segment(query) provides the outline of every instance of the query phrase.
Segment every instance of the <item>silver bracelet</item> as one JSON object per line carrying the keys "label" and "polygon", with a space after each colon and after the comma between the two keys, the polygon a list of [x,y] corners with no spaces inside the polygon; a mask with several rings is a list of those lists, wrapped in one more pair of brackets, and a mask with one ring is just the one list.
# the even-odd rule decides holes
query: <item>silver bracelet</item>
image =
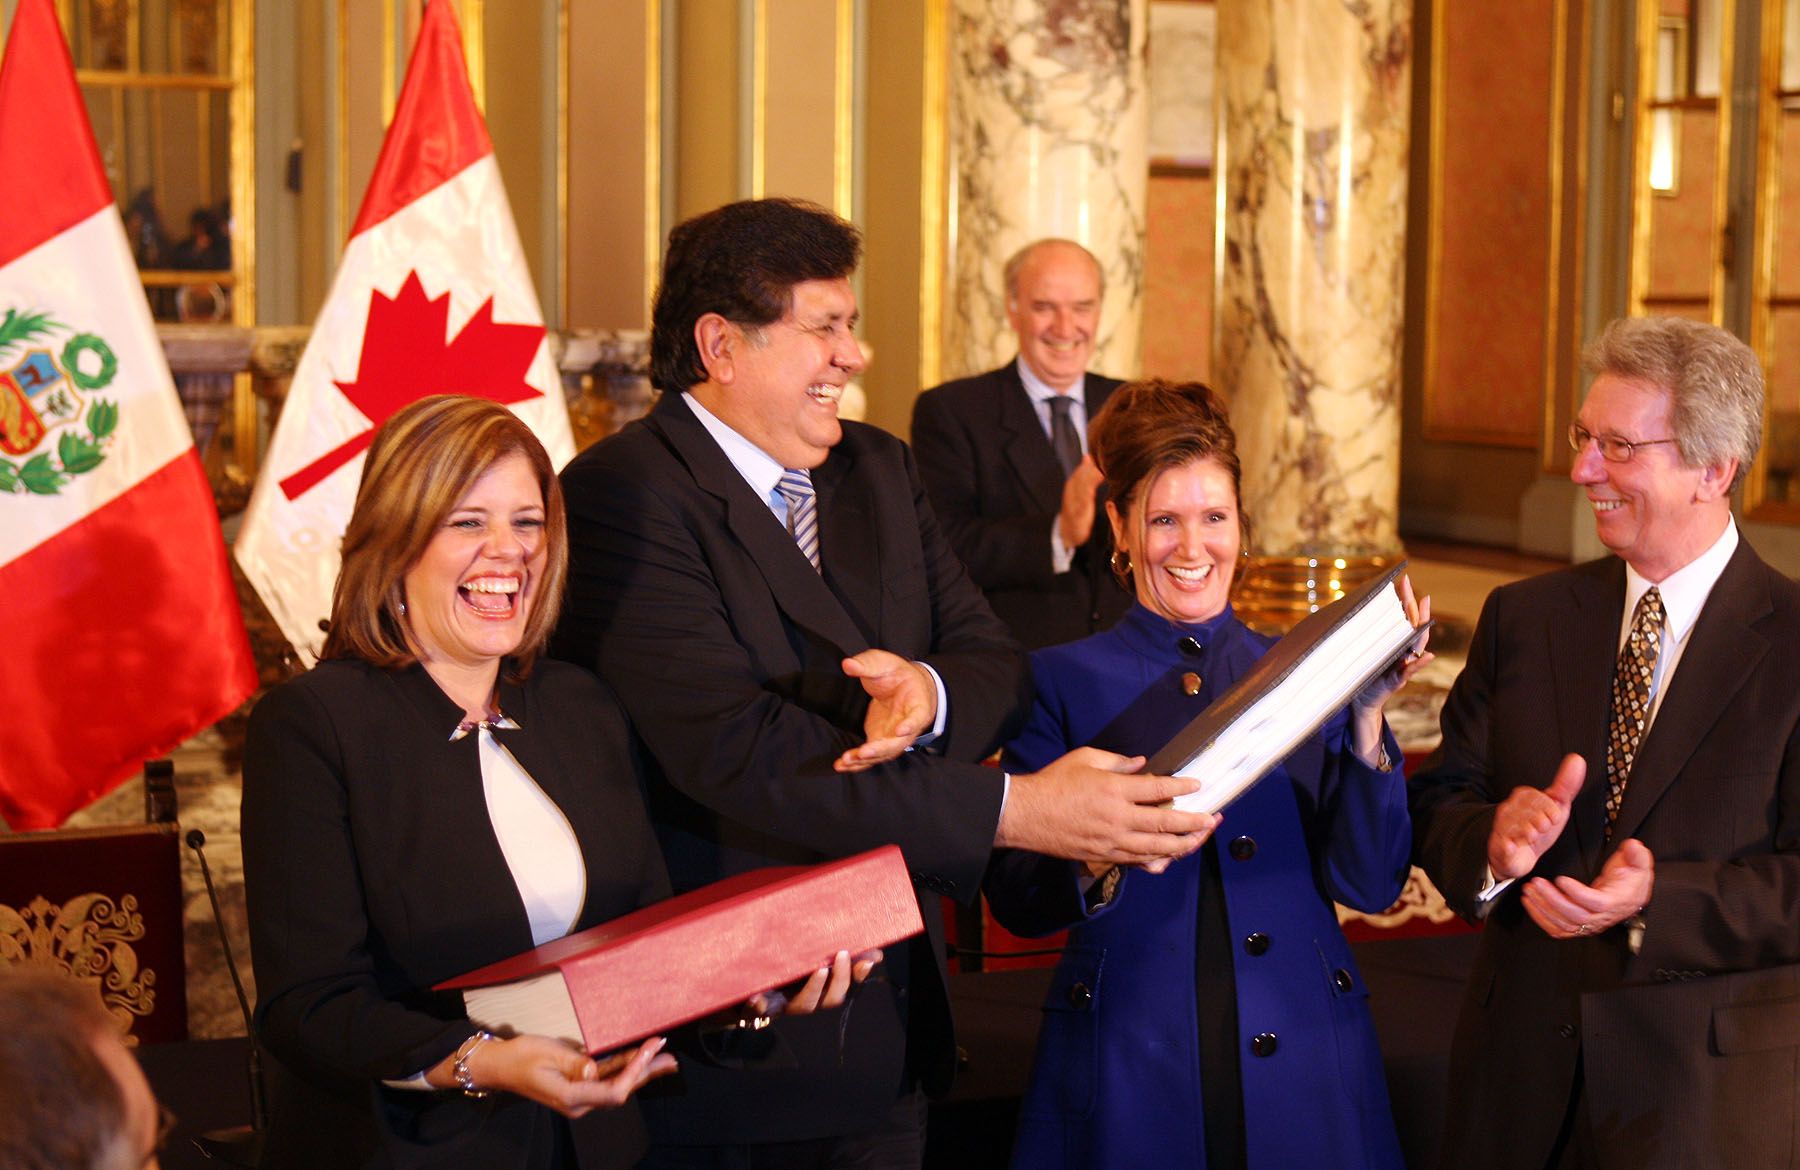
{"label": "silver bracelet", "polygon": [[452,1073],[454,1080],[465,1096],[478,1099],[488,1097],[491,1091],[477,1088],[468,1062],[476,1050],[485,1042],[496,1039],[494,1034],[485,1030],[479,1030],[465,1042],[452,1059]]}

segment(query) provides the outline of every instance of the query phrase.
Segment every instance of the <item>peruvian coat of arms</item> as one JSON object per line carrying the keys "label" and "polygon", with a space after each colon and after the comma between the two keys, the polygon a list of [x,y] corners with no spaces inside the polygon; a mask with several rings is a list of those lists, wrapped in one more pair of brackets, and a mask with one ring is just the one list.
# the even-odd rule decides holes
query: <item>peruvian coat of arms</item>
{"label": "peruvian coat of arms", "polygon": [[118,404],[96,396],[116,377],[117,359],[108,344],[95,334],[73,332],[43,313],[7,309],[0,319],[0,492],[57,495],[65,484],[101,465],[119,420]]}

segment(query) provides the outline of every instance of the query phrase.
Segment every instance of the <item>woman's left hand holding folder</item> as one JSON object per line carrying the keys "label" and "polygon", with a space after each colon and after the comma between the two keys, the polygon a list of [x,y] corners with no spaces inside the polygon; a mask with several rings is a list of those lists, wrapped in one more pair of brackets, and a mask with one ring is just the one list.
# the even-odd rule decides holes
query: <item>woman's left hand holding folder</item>
{"label": "woman's left hand holding folder", "polygon": [[1351,705],[1351,726],[1355,751],[1364,762],[1376,767],[1382,767],[1383,755],[1381,746],[1382,712],[1386,702],[1435,657],[1427,649],[1431,611],[1430,597],[1415,598],[1409,575],[1402,574],[1396,585],[1408,620],[1419,631],[1418,637],[1393,665],[1366,685],[1353,699]]}
{"label": "woman's left hand holding folder", "polygon": [[[531,1099],[573,1119],[597,1108],[617,1108],[645,1083],[676,1071],[675,1057],[663,1051],[664,1037],[650,1037],[636,1047],[595,1059],[561,1040],[539,1035],[524,1035],[505,1039],[493,1038],[470,1049],[464,1061],[472,1083],[461,1087],[479,1092],[504,1091]],[[457,1088],[450,1057],[428,1073],[427,1080],[444,1088]]]}

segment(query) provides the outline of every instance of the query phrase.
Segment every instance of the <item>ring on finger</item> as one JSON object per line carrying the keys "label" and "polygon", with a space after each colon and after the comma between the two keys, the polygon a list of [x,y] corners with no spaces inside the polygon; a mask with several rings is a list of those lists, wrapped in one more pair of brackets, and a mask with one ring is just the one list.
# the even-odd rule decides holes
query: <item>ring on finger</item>
{"label": "ring on finger", "polygon": [[1589,933],[1591,928],[1591,924],[1587,922],[1582,922],[1576,926],[1575,931],[1576,935],[1585,935]]}

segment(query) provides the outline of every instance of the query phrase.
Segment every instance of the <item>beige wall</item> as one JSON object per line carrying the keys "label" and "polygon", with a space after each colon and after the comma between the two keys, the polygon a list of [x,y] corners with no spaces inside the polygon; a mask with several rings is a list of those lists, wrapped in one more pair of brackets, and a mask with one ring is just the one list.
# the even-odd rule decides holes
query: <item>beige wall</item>
{"label": "beige wall", "polygon": [[935,105],[926,94],[927,37],[942,24],[933,22],[931,8],[942,14],[943,0],[918,4],[870,3],[867,42],[881,49],[868,55],[866,159],[866,259],[862,284],[863,334],[874,350],[874,362],[864,377],[868,420],[904,437],[910,434],[911,403],[933,372],[923,368],[922,340],[928,324],[928,307],[921,296],[923,243],[922,218],[929,206],[941,212],[943,193],[938,185],[927,189],[927,123],[942,135],[941,93]]}
{"label": "beige wall", "polygon": [[661,253],[660,186],[657,170],[662,111],[653,111],[651,85],[660,80],[660,46],[651,36],[656,0],[568,0],[568,137],[565,247],[567,297],[553,323],[566,327],[647,328],[650,284],[646,273]]}

